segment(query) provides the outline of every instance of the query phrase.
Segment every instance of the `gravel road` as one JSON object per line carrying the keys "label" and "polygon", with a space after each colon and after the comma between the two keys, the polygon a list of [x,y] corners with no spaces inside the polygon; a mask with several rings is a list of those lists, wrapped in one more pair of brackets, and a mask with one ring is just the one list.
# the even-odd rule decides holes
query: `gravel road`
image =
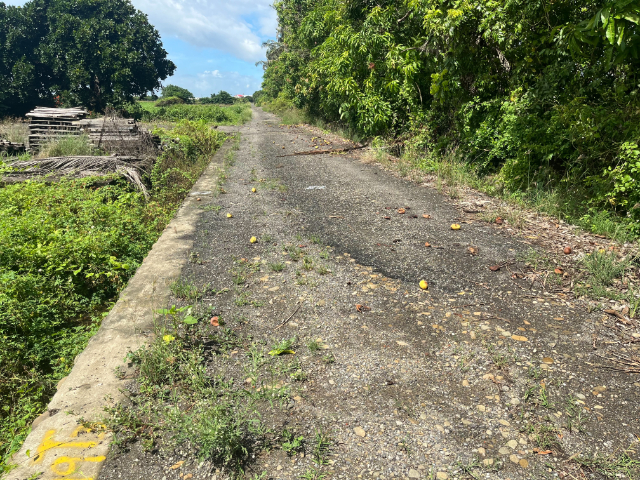
{"label": "gravel road", "polygon": [[[246,478],[291,479],[410,479],[483,478],[498,479],[605,478],[574,461],[580,455],[612,456],[611,461],[636,442],[640,431],[638,376],[601,368],[603,352],[614,345],[615,338],[599,340],[603,346],[593,350],[594,330],[604,313],[590,312],[567,297],[530,288],[529,282],[515,277],[532,248],[500,226],[480,221],[434,189],[403,180],[382,169],[345,154],[291,155],[295,152],[344,148],[348,143],[295,126],[282,126],[276,117],[254,107],[252,122],[238,128],[241,138],[237,158],[218,197],[202,199],[205,211],[198,226],[191,261],[181,277],[226,292],[207,300],[237,333],[267,347],[282,339],[295,338],[292,359],[303,374],[284,382],[289,391],[283,406],[263,411],[263,420],[273,433],[288,429],[306,438],[305,451],[289,456],[278,445],[256,451],[245,468]],[[100,479],[230,479],[222,467],[199,461],[188,452],[146,452],[137,445],[127,451],[112,453],[101,474]],[[258,388],[245,378],[250,349],[241,346],[228,355],[208,361],[209,370]],[[329,438],[324,465],[319,465],[312,452],[317,431]],[[245,261],[255,266],[240,289],[234,282],[234,267]],[[615,346],[619,354],[638,355],[637,345]],[[420,280],[428,282],[428,289],[420,289]]]}

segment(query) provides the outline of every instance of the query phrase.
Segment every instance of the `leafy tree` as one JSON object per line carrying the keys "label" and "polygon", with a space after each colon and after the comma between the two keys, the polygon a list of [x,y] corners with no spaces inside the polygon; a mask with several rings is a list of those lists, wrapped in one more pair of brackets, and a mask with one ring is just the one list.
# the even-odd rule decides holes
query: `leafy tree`
{"label": "leafy tree", "polygon": [[186,89],[171,84],[162,88],[162,98],[175,97],[180,98],[188,103],[194,100],[194,95]]}
{"label": "leafy tree", "polygon": [[227,91],[221,91],[217,94],[211,94],[209,98],[205,98],[201,99],[201,103],[210,104],[230,104],[234,103],[234,99]]}
{"label": "leafy tree", "polygon": [[100,112],[107,105],[123,105],[144,94],[160,87],[160,81],[173,73],[175,66],[167,57],[158,33],[144,14],[134,8],[128,0],[33,0],[20,7],[9,7],[0,3],[0,40],[4,48],[0,49],[0,97],[6,113],[23,114],[37,104],[53,105],[55,97],[66,103],[79,104]]}

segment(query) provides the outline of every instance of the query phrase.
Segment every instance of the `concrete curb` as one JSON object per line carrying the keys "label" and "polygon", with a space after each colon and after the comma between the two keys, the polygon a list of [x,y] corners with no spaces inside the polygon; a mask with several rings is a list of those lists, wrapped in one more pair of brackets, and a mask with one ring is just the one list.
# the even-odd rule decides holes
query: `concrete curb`
{"label": "concrete curb", "polygon": [[[116,402],[124,398],[122,392],[126,381],[116,378],[115,369],[122,364],[126,355],[149,341],[153,331],[154,310],[166,306],[170,294],[169,283],[180,275],[183,266],[187,263],[198,219],[203,211],[198,207],[214,196],[225,153],[231,148],[232,142],[228,141],[218,150],[182,205],[120,295],[117,302],[85,349],[76,359],[71,373],[59,382],[57,392],[49,403],[48,410],[34,421],[32,429],[22,447],[12,459],[19,466],[6,476],[6,480],[25,480],[33,478],[48,480],[67,478],[89,480],[96,479],[109,449],[109,433],[88,430],[79,424],[79,420],[98,421],[107,402]],[[204,202],[195,199],[202,198]]]}

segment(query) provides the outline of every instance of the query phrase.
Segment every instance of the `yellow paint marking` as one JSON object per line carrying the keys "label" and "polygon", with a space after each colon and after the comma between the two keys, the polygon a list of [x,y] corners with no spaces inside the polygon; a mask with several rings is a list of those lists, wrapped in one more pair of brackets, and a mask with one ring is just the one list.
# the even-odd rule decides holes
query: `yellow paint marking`
{"label": "yellow paint marking", "polygon": [[[76,463],[82,461],[82,458],[70,457],[63,456],[57,459],[53,462],[51,466],[51,470],[56,474],[64,476],[70,475],[76,471]],[[66,465],[66,468],[61,467],[62,465]]]}
{"label": "yellow paint marking", "polygon": [[[82,462],[92,462],[97,463],[102,462],[106,460],[105,456],[86,457],[84,458],[63,456],[63,457],[58,458],[51,464],[51,469],[55,474],[67,477],[69,475],[73,474],[76,470],[76,464]],[[83,478],[83,480],[89,480],[91,479]],[[64,467],[66,464],[66,468]]]}
{"label": "yellow paint marking", "polygon": [[[92,433],[93,431],[97,429],[93,429],[83,426],[84,425],[80,425],[71,433],[70,437],[77,438],[80,432]],[[106,430],[106,426],[103,424],[97,424],[97,425],[103,432],[99,434],[98,433],[98,438],[101,439],[105,436],[104,430]]]}
{"label": "yellow paint marking", "polygon": [[35,463],[40,463],[43,461],[44,457],[43,453],[53,448],[92,448],[97,445],[97,441],[70,442],[56,441],[52,439],[56,432],[55,430],[50,430],[45,433],[43,440],[36,450],[36,455],[33,461]]}

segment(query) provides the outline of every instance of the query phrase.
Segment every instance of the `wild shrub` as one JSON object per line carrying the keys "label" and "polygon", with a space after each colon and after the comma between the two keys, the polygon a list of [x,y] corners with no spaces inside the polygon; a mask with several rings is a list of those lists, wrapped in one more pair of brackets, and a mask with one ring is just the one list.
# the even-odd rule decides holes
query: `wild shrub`
{"label": "wild shrub", "polygon": [[184,99],[177,97],[169,97],[165,98],[163,97],[162,99],[157,101],[155,105],[157,107],[166,107],[174,105],[184,104],[186,103]]}

